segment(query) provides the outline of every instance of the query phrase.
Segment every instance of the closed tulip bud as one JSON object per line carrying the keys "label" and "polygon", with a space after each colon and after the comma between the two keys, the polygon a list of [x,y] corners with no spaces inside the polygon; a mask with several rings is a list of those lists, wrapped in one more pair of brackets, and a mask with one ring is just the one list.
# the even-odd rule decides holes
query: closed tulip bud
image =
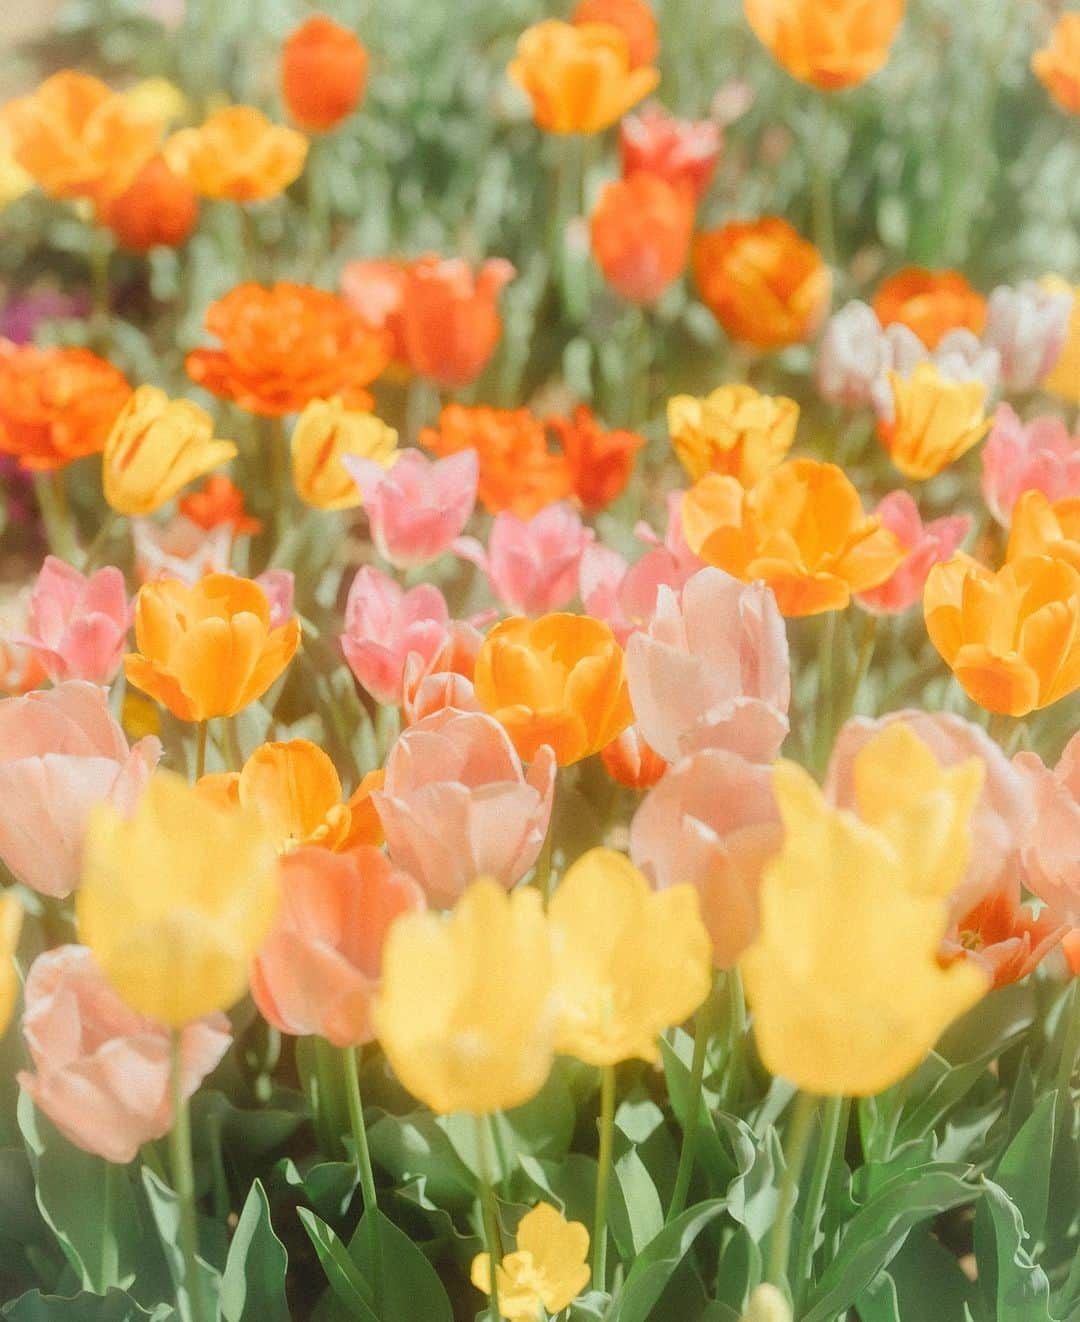
{"label": "closed tulip bud", "polygon": [[496,514],[489,537],[487,550],[476,538],[458,538],[453,547],[456,554],[476,565],[487,577],[495,597],[510,611],[523,614],[539,614],[560,609],[568,605],[577,594],[581,558],[595,534],[585,527],[576,511],[566,504],[550,505],[527,521],[508,511]]}
{"label": "closed tulip bud", "polygon": [[655,302],[682,273],[688,260],[694,217],[694,198],[689,188],[672,184],[658,175],[640,171],[626,179],[606,183],[591,218],[590,232],[593,255],[607,283],[626,300],[644,306]]}
{"label": "closed tulip bud", "polygon": [[129,820],[105,804],[95,809],[89,824],[76,911],[79,933],[120,998],[138,1013],[178,1029],[211,1012],[230,1008],[246,991],[249,963],[271,927],[277,909],[279,880],[276,853],[260,819],[250,812],[221,810],[173,773],[159,772],[152,779]]}
{"label": "closed tulip bud", "polygon": [[364,96],[369,55],[352,31],[325,17],[314,15],[294,30],[284,43],[281,71],[282,94],[291,118],[305,130],[320,132],[331,130],[356,109]]}
{"label": "closed tulip bud", "polygon": [[483,263],[475,273],[462,259],[425,256],[412,263],[405,274],[400,312],[397,322],[408,367],[444,388],[460,387],[475,380],[486,367],[503,333],[498,306],[499,293],[517,274],[511,262],[496,257]]}
{"label": "closed tulip bud", "polygon": [[306,406],[295,424],[291,438],[293,482],[302,500],[313,507],[330,511],[352,508],[362,504],[361,491],[341,460],[347,455],[370,460],[383,468],[390,468],[396,456],[397,432],[371,413],[348,410],[338,397],[327,400],[313,400]]}
{"label": "closed tulip bud", "polygon": [[749,25],[777,62],[793,77],[825,91],[834,91],[862,83],[884,65],[905,13],[906,0],[831,0],[823,5],[820,0],[744,0],[744,9]]}
{"label": "closed tulip bud", "polygon": [[667,407],[668,427],[676,454],[692,480],[696,481],[710,471],[737,477],[748,488],[784,459],[794,440],[800,410],[796,402],[786,397],[763,395],[748,385],[736,384],[719,387],[703,398],[681,395],[670,398]]}
{"label": "closed tulip bud", "polygon": [[55,684],[68,680],[82,680],[98,684],[110,684],[121,665],[132,614],[121,570],[108,565],[86,576],[57,557],[47,555],[32,589],[26,634],[17,640],[32,649]]}
{"label": "closed tulip bud", "polygon": [[918,365],[907,381],[895,372],[889,372],[894,404],[894,421],[881,428],[883,443],[897,469],[911,479],[922,480],[936,475],[978,443],[988,432],[992,422],[983,414],[988,390],[978,381],[949,381],[929,362]]}
{"label": "closed tulip bud", "polygon": [[146,384],[136,389],[116,420],[106,441],[102,461],[103,490],[108,503],[117,513],[135,516],[151,514],[176,496],[184,486],[234,458],[237,452],[233,442],[214,438],[214,424],[209,414],[189,400],[170,400],[164,392]]}
{"label": "closed tulip bud", "polygon": [[1080,496],[1080,434],[1071,435],[1063,420],[1053,415],[1038,416],[1025,424],[1008,404],[1002,403],[997,408],[990,433],[981,453],[982,467],[982,492],[988,508],[998,522],[1007,527],[1020,494],[1030,490],[1039,490],[1052,501]]}
{"label": "closed tulip bud", "polygon": [[989,299],[987,322],[983,338],[985,343],[999,351],[1001,382],[1008,390],[1021,391],[1035,388],[1055,367],[1064,346],[1074,299],[1070,291],[1048,289],[1034,281],[1025,281],[1014,287],[1000,286],[994,289]]}
{"label": "closed tulip bud", "polygon": [[747,1310],[738,1322],[792,1322],[792,1310],[782,1293],[774,1285],[762,1284],[753,1291],[748,1302]]}
{"label": "closed tulip bud", "polygon": [[475,507],[479,470],[476,451],[468,449],[435,461],[428,460],[421,450],[405,449],[388,468],[373,459],[343,456],[344,465],[360,492],[373,541],[381,557],[396,568],[408,569],[429,563],[451,547],[465,527]]}

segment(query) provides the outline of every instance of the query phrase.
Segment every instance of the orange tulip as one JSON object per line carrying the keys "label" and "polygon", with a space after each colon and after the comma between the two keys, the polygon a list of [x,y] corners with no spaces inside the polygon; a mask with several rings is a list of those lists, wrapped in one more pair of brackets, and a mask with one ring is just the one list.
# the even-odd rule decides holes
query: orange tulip
{"label": "orange tulip", "polygon": [[168,166],[203,197],[247,204],[277,196],[301,174],[309,145],[303,135],[283,125],[273,124],[254,106],[228,106],[210,116],[201,126],[179,130],[167,140],[163,149]]}
{"label": "orange tulip", "polygon": [[519,755],[528,762],[544,744],[553,748],[558,765],[566,766],[602,749],[633,721],[622,650],[608,625],[591,617],[558,612],[535,619],[512,617],[495,626],[485,639],[476,660],[474,686],[478,703],[504,726]]}
{"label": "orange tulip", "polygon": [[475,274],[460,258],[443,259],[428,255],[409,265],[402,289],[399,329],[405,357],[411,369],[444,387],[457,387],[473,381],[483,370],[497,346],[503,330],[498,308],[498,294],[515,275],[513,264],[498,258],[485,261]]}
{"label": "orange tulip", "polygon": [[291,118],[308,131],[327,131],[334,128],[357,108],[364,96],[369,55],[352,31],[325,17],[314,15],[294,30],[284,44],[281,71],[282,95]]}
{"label": "orange tulip", "polygon": [[565,457],[549,452],[544,424],[525,408],[510,410],[452,404],[442,409],[438,428],[423,428],[419,440],[424,447],[442,457],[471,448],[477,451],[480,468],[478,498],[490,514],[507,510],[522,518],[530,518],[543,508],[568,496],[573,488],[573,472]]}
{"label": "orange tulip", "polygon": [[1066,498],[1052,503],[1041,490],[1033,489],[1023,492],[1013,509],[1006,558],[1009,562],[1031,555],[1050,555],[1067,561],[1080,572],[1080,498]]}
{"label": "orange tulip", "polygon": [[990,429],[991,420],[983,415],[988,387],[980,381],[953,381],[944,377],[932,362],[919,363],[907,380],[894,370],[888,373],[894,404],[894,421],[879,424],[882,441],[897,469],[907,477],[920,480],[936,475],[978,443]]}
{"label": "orange tulip", "polygon": [[960,555],[931,569],[924,592],[924,615],[930,639],[971,699],[991,711],[1020,716],[1047,707],[1080,687],[1080,571],[1061,557],[1036,555],[1008,561],[996,574],[965,555]]}
{"label": "orange tulip", "polygon": [[615,500],[625,488],[633,472],[636,452],[646,444],[645,438],[629,430],[605,431],[587,406],[581,405],[574,409],[572,418],[552,417],[546,420],[547,426],[553,430],[571,471],[573,493],[586,511],[595,512]]}
{"label": "orange tulip", "polygon": [[17,346],[0,338],[0,451],[16,456],[25,469],[54,470],[88,454],[101,452],[115,420],[133,392],[119,370],[87,349]]}
{"label": "orange tulip", "polygon": [[593,255],[608,284],[626,299],[637,304],[653,304],[682,273],[688,258],[694,218],[695,202],[689,189],[673,185],[660,176],[641,170],[626,178],[605,184],[591,219],[591,239]]}
{"label": "orange tulip", "polygon": [[46,79],[31,95],[10,102],[1,112],[10,137],[13,156],[48,195],[59,198],[88,197],[102,202],[124,191],[154,152],[160,136],[160,121],[140,114],[127,97],[113,91],[95,77],[66,69]]}
{"label": "orange tulip", "polygon": [[700,235],[694,244],[693,265],[696,284],[704,302],[731,338],[761,349],[775,349],[802,341],[811,336],[827,311],[831,292],[831,274],[816,246],[801,238],[788,222],[778,217],[766,217],[750,222],[733,222]]}
{"label": "orange tulip", "polygon": [[207,478],[200,488],[180,498],[178,505],[180,513],[197,526],[207,531],[220,526],[229,526],[235,535],[257,534],[263,529],[261,521],[246,514],[244,494],[225,474],[214,474]]}
{"label": "orange tulip", "polygon": [[637,724],[629,726],[600,751],[605,768],[614,781],[623,786],[635,790],[645,790],[659,782],[671,765],[646,742]]}
{"label": "orange tulip", "polygon": [[540,128],[556,133],[596,133],[610,126],[658,85],[659,73],[653,66],[633,68],[627,34],[609,23],[589,23],[579,26],[552,19],[540,22],[527,29],[519,38],[516,57],[508,67],[509,76],[526,92],[532,103],[534,120]]}
{"label": "orange tulip", "polygon": [[1031,61],[1031,68],[1059,106],[1067,112],[1080,115],[1080,12],[1062,14],[1053,30],[1049,44],[1035,52]]}
{"label": "orange tulip", "polygon": [[906,550],[878,517],[865,514],[858,493],[840,468],[809,459],[795,459],[779,465],[748,492],[736,478],[711,473],[696,484],[683,498],[681,509],[685,535],[692,550],[704,560],[745,581],[763,580],[772,588],[782,614],[800,616],[846,608],[852,595],[887,581],[905,557]]}
{"label": "orange tulip", "polygon": [[981,334],[987,319],[987,303],[984,297],[972,288],[962,274],[951,270],[935,272],[919,267],[907,267],[888,278],[880,285],[873,301],[873,308],[882,326],[898,323],[906,326],[931,350],[935,349],[943,337],[952,329],[966,329],[977,335]]}
{"label": "orange tulip", "polygon": [[145,584],[136,598],[135,627],[137,651],[124,657],[127,681],[162,704],[181,720],[198,721],[235,714],[267,691],[294,655],[300,639],[300,625],[294,618],[278,628],[271,628],[269,604],[261,587],[251,580],[212,572],[190,586],[176,579],[165,579]]}
{"label": "orange tulip", "polygon": [[620,30],[627,39],[631,68],[652,65],[659,53],[659,37],[655,15],[645,0],[579,0],[573,12],[571,22],[576,25],[607,24]]}
{"label": "orange tulip", "polygon": [[206,329],[223,343],[220,349],[197,349],[188,354],[185,365],[192,381],[254,413],[275,417],[302,410],[309,401],[340,396],[345,407],[360,411],[370,409],[374,399],[365,388],[386,366],[391,348],[388,335],[372,327],[338,296],[304,285],[282,282],[268,288],[252,283],[241,284],[209,307],[206,316]]}
{"label": "orange tulip", "polygon": [[147,162],[124,191],[101,208],[101,221],[112,230],[118,244],[129,251],[143,254],[156,246],[177,247],[183,244],[192,233],[198,221],[199,199],[193,188],[170,169],[162,156],[156,155]]}
{"label": "orange tulip", "polygon": [[905,13],[906,0],[743,0],[747,22],[778,63],[792,76],[825,91],[833,91],[861,83],[884,65]]}

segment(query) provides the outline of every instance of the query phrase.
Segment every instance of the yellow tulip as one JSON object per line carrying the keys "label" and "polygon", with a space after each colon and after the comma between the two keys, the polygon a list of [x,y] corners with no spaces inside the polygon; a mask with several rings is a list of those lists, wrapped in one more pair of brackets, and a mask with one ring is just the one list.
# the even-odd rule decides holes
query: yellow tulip
{"label": "yellow tulip", "polygon": [[9,891],[0,896],[0,1034],[4,1033],[10,1021],[19,991],[19,978],[14,959],[22,926],[23,910],[16,896]]}
{"label": "yellow tulip", "polygon": [[530,888],[509,894],[491,879],[479,879],[468,888],[447,918],[431,912],[403,915],[392,926],[383,952],[382,985],[375,1011],[376,1034],[395,1073],[409,1091],[440,1115],[459,1110],[482,1115],[529,1101],[545,1083],[552,1065],[555,1021],[550,938],[538,891]]}
{"label": "yellow tulip", "polygon": [[944,378],[933,363],[919,363],[907,381],[894,371],[888,372],[895,408],[895,420],[882,429],[883,442],[896,468],[907,477],[920,480],[936,475],[983,439],[992,424],[984,412],[988,387],[977,381],[954,382]]}
{"label": "yellow tulip", "polygon": [[[811,1093],[870,1096],[900,1080],[923,1060],[945,1027],[989,990],[989,977],[972,963],[960,962],[943,969],[937,955],[948,924],[948,905],[942,894],[957,870],[944,845],[953,838],[954,818],[970,795],[969,772],[954,784],[942,784],[940,794],[954,800],[940,820],[928,819],[918,795],[909,804],[894,803],[877,826],[830,805],[806,771],[783,760],[773,770],[774,789],[785,831],[784,848],[764,869],[760,890],[760,931],[741,962],[760,1055],[767,1068]],[[874,741],[864,749],[863,793],[886,779],[894,746]],[[911,875],[913,859],[926,871]],[[925,832],[934,838],[929,846],[919,839]]]}
{"label": "yellow tulip", "polygon": [[737,478],[743,486],[750,487],[784,459],[794,440],[800,410],[798,404],[789,398],[764,395],[747,385],[737,384],[719,387],[703,398],[684,395],[673,396],[667,403],[667,420],[673,446],[680,461],[694,482],[712,471]]}
{"label": "yellow tulip", "polygon": [[[553,1316],[569,1306],[585,1287],[590,1275],[587,1259],[590,1234],[580,1222],[568,1222],[552,1205],[541,1203],[521,1218],[516,1231],[517,1250],[503,1257],[496,1270],[500,1314],[512,1322],[535,1322],[542,1310]],[[491,1256],[481,1252],[472,1261],[470,1275],[473,1284],[485,1294],[491,1294]]]}
{"label": "yellow tulip", "polygon": [[80,941],[87,945],[118,995],[133,1010],[178,1029],[212,1011],[228,1009],[245,993],[250,961],[275,919],[279,886],[277,856],[258,816],[241,811],[222,811],[174,773],[158,772],[152,777],[132,817],[126,819],[109,804],[98,805],[90,816],[84,853],[82,884],[75,903]]}
{"label": "yellow tulip", "polygon": [[291,438],[293,480],[298,494],[308,505],[325,510],[341,510],[359,506],[362,502],[361,492],[342,462],[343,455],[369,459],[388,469],[397,457],[397,432],[372,413],[346,409],[340,397],[327,400],[317,399],[307,404],[296,423]]}
{"label": "yellow tulip", "polygon": [[664,1030],[687,1019],[707,997],[711,983],[712,944],[701,918],[697,890],[686,884],[656,892],[625,856],[607,848],[594,848],[575,861],[550,901],[549,912],[555,961],[555,982],[559,1016],[555,1050],[600,1067],[635,1058],[658,1060],[657,1039]]}
{"label": "yellow tulip", "polygon": [[235,458],[237,448],[231,441],[214,438],[211,415],[189,400],[170,400],[164,392],[146,384],[136,389],[120,412],[105,443],[101,466],[105,498],[114,511],[136,517],[152,513],[172,499],[186,484]]}

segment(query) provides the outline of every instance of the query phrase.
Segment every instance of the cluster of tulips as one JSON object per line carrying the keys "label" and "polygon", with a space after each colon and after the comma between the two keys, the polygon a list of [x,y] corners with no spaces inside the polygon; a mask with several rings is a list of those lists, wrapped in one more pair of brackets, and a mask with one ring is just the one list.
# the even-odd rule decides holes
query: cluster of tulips
{"label": "cluster of tulips", "polygon": [[[797,345],[813,357],[806,395],[832,422],[823,440],[794,399],[730,379],[630,410],[618,427],[563,391],[510,408],[481,403],[517,271],[507,259],[349,252],[335,291],[294,280],[267,283],[254,218],[304,177],[305,161],[362,106],[370,59],[354,31],[309,17],[280,49],[281,123],[246,104],[193,110],[161,80],[122,89],[67,69],[0,109],[0,201],[40,192],[90,230],[91,308],[79,346],[0,340],[0,438],[13,536],[36,563],[0,604],[0,1020],[6,1031],[2,1168],[37,1191],[20,1230],[0,1219],[4,1317],[269,1322],[284,1318],[616,1322],[923,1322],[903,1300],[929,1279],[941,1321],[1069,1322],[1080,1314],[1076,1073],[1080,1042],[1080,442],[1063,413],[1080,403],[1080,287],[1049,273],[979,293],[959,271],[905,267],[840,307],[828,180],[818,180],[813,243],[783,217],[698,221],[747,89],[726,87],[709,120],[681,120],[657,103],[659,25],[646,0],[581,0],[568,22],[550,17],[523,31],[506,75],[557,150],[549,271],[563,298],[581,298],[574,246],[586,245],[605,296],[637,310],[646,342],[661,302],[685,277],[759,386],[761,363]],[[134,381],[115,363],[111,263],[186,245],[213,208],[240,219],[247,275],[210,304],[180,381]],[[821,107],[883,68],[904,21],[905,0],[743,0],[748,28]],[[1050,31],[1030,63],[1067,125],[1080,111],[1080,14]],[[589,195],[586,154],[617,127],[610,180]],[[325,198],[309,194],[315,243],[329,230]]]}

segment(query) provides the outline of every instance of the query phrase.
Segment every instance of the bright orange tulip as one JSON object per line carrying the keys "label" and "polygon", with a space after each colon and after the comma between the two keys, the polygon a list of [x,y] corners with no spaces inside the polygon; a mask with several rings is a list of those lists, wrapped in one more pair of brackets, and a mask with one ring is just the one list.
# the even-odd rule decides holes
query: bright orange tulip
{"label": "bright orange tulip", "polygon": [[655,174],[640,170],[626,179],[614,180],[604,186],[591,219],[591,240],[593,256],[608,284],[630,302],[646,305],[655,302],[682,273],[688,258],[694,218],[694,198],[689,189],[672,184]]}
{"label": "bright orange tulip", "polygon": [[304,129],[324,132],[334,128],[357,108],[363,97],[367,78],[368,55],[363,45],[350,30],[325,17],[316,15],[308,19],[292,32],[284,44],[281,71],[282,94],[291,118]]}
{"label": "bright orange tulip", "polygon": [[968,282],[961,273],[951,270],[937,272],[914,266],[902,269],[879,285],[872,306],[883,327],[898,323],[907,326],[931,351],[935,348],[950,330],[965,329],[977,335],[982,332],[987,320],[987,301]]}
{"label": "bright orange tulip", "polygon": [[131,252],[144,253],[156,246],[179,247],[188,239],[197,224],[199,211],[199,199],[193,188],[170,169],[162,156],[156,155],[146,163],[125,190],[102,207],[100,213],[101,219],[112,231],[118,244]]}
{"label": "bright orange tulip", "polygon": [[1048,45],[1036,51],[1032,57],[1031,68],[1060,107],[1069,113],[1080,114],[1080,12],[1069,12],[1060,17],[1053,31]]}
{"label": "bright orange tulip", "polygon": [[748,23],[779,64],[792,76],[825,91],[834,91],[863,82],[884,65],[905,13],[906,0],[744,0],[744,9]]}
{"label": "bright orange tulip", "polygon": [[655,15],[645,0],[579,0],[573,12],[571,21],[578,26],[590,24],[605,24],[618,28],[625,36],[628,42],[631,67],[636,68],[653,64],[659,52],[659,37]]}
{"label": "bright orange tulip", "polygon": [[587,406],[580,405],[575,408],[571,417],[553,417],[546,419],[546,425],[555,433],[572,474],[573,493],[586,511],[593,512],[607,506],[623,492],[634,470],[636,452],[646,444],[645,438],[635,432],[620,429],[608,431],[603,428]]}

